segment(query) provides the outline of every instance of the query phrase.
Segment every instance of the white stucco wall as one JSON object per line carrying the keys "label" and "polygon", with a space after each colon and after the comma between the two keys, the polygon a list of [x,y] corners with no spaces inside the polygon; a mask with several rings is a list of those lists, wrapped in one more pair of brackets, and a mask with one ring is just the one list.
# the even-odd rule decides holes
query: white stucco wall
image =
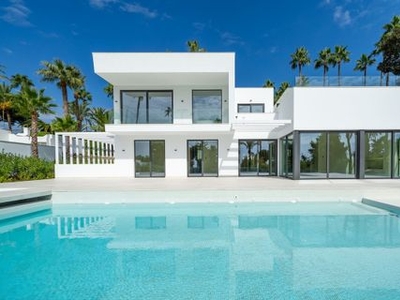
{"label": "white stucco wall", "polygon": [[[187,177],[187,140],[218,140],[218,154],[219,176],[238,176],[238,140],[233,138],[232,132],[222,133],[193,133],[171,134],[166,135],[154,133],[148,135],[144,134],[134,135],[121,135],[115,137],[116,148],[115,151],[115,164],[101,165],[82,165],[78,166],[58,165],[56,171],[59,177],[73,177],[77,173],[83,177],[89,176],[96,177],[135,177],[134,154],[134,140],[165,140],[165,165],[166,177]],[[76,169],[79,168],[79,173]]]}
{"label": "white stucco wall", "polygon": [[[398,112],[400,111],[400,87],[299,87],[293,89],[293,130],[385,130],[400,129],[400,120]],[[283,106],[278,109],[284,110],[280,116],[290,113],[290,107]]]}
{"label": "white stucco wall", "polygon": [[264,104],[265,113],[272,113],[274,109],[273,101],[274,99],[274,92],[273,88],[235,88],[235,94],[236,110],[237,108],[237,104]]}

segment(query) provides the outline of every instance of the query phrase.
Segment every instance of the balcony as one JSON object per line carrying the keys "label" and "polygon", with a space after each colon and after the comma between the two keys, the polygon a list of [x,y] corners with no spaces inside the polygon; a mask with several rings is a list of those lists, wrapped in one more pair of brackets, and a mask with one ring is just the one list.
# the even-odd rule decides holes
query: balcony
{"label": "balcony", "polygon": [[331,87],[344,86],[358,87],[367,86],[369,87],[374,86],[400,86],[400,76],[393,76],[393,75],[389,77],[389,81],[386,83],[386,76],[366,76],[368,77],[360,76],[340,76],[342,77],[334,76],[328,76],[324,77],[320,76],[300,76],[295,77],[295,87],[326,87],[333,86]]}

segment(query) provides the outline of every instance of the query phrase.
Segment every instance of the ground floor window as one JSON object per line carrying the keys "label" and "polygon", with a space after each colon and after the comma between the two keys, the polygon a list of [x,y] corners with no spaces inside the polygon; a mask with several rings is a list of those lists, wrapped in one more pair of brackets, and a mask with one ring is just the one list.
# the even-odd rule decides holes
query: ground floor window
{"label": "ground floor window", "polygon": [[301,132],[299,136],[300,156],[299,154],[300,164],[300,178],[356,178],[356,173],[355,167],[356,161],[357,145],[356,132]]}
{"label": "ground floor window", "polygon": [[188,140],[187,144],[188,172],[188,176],[218,176],[218,140]]}
{"label": "ground floor window", "polygon": [[289,134],[281,139],[280,142],[280,172],[282,176],[290,178],[293,178],[293,134]]}
{"label": "ground floor window", "polygon": [[276,141],[268,140],[239,140],[239,176],[261,176],[276,175]]}
{"label": "ground floor window", "polygon": [[400,132],[395,132],[394,134],[393,141],[394,157],[393,155],[394,164],[393,177],[398,178],[400,178]]}
{"label": "ground floor window", "polygon": [[134,142],[135,162],[135,177],[165,177],[165,141],[161,140],[137,140]]}
{"label": "ground floor window", "polygon": [[365,132],[365,177],[391,177],[391,159],[392,153],[391,132]]}

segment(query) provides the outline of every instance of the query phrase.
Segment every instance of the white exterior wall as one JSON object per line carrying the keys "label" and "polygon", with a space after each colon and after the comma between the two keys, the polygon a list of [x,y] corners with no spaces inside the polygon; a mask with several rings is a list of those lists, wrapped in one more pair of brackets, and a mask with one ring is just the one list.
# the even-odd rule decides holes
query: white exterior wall
{"label": "white exterior wall", "polygon": [[[398,113],[400,110],[400,87],[309,87],[293,88],[293,130],[385,130],[400,129],[400,120]],[[280,107],[280,109],[287,109],[287,107]]]}
{"label": "white exterior wall", "polygon": [[237,110],[237,104],[264,104],[264,113],[273,113],[274,109],[274,103],[273,105],[274,97],[274,88],[235,88],[235,92],[236,112]]}
{"label": "white exterior wall", "polygon": [[[117,145],[115,153],[115,163],[112,165],[101,165],[94,166],[93,171],[88,172],[83,169],[90,169],[93,167],[83,166],[80,174],[84,177],[87,176],[100,177],[122,177],[126,176],[131,177],[135,177],[134,154],[134,140],[165,140],[165,177],[187,177],[187,140],[218,140],[218,154],[219,176],[238,176],[238,144],[237,139],[234,139],[232,133],[196,133],[166,134],[167,135],[153,133],[149,135],[144,134],[136,135],[121,135],[115,137],[115,144]],[[108,172],[104,172],[102,168],[109,168]],[[67,164],[63,170],[69,170]],[[72,177],[66,175],[65,177]]]}

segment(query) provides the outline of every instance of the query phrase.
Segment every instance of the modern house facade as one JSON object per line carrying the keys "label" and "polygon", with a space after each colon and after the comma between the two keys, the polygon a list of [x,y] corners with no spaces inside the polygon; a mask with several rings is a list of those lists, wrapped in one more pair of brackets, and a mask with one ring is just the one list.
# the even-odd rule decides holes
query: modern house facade
{"label": "modern house facade", "polygon": [[305,86],[288,88],[275,107],[273,88],[235,88],[235,53],[206,53],[93,53],[95,73],[114,86],[114,123],[106,126],[106,133],[58,133],[56,139],[56,177],[182,177],[233,176],[282,176],[295,179],[310,178],[357,178],[376,177],[393,178],[400,177],[399,158],[400,148],[400,120],[397,116],[400,106],[400,87],[395,86],[385,87],[348,86],[320,87]]}

